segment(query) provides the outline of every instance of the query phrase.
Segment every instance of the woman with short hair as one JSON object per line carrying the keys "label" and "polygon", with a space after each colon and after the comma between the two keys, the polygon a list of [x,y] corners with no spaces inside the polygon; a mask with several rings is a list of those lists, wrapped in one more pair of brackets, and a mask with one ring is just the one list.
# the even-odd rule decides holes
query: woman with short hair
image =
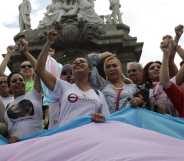
{"label": "woman with short hair", "polygon": [[91,73],[91,68],[86,58],[79,57],[74,60],[72,64],[72,71],[75,82],[74,84],[71,84],[63,80],[58,79],[52,75],[52,74],[45,70],[44,66],[48,55],[48,49],[50,48],[51,44],[55,41],[57,34],[55,31],[51,31],[48,35],[47,41],[44,46],[38,58],[36,71],[37,73],[48,88],[53,91],[52,94],[54,99],[60,103],[59,119],[58,121],[60,126],[78,117],[86,115],[90,115],[96,113],[102,113],[106,117],[109,113],[108,107],[104,97],[102,93],[99,91],[93,89],[89,81],[90,71]]}

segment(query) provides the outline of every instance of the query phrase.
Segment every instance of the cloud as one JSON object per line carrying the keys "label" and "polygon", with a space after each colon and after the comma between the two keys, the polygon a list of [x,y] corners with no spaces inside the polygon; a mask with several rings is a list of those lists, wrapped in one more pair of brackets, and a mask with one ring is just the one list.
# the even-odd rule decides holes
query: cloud
{"label": "cloud", "polygon": [[[120,0],[121,4],[121,11],[123,14],[122,18],[124,23],[130,27],[130,35],[138,38],[138,42],[144,42],[144,46],[142,55],[141,59],[141,63],[145,64],[147,62],[153,60],[161,60],[162,54],[159,48],[160,41],[163,35],[168,34],[174,35],[174,27],[178,24],[184,24],[183,13],[184,0],[176,0],[172,1],[164,0],[156,0],[152,1],[148,0],[138,0],[140,1],[132,0]],[[19,32],[18,23],[18,6],[22,0],[4,0],[0,6],[0,29],[1,33],[0,40],[1,43],[0,50],[1,53],[5,51],[6,46],[13,43],[13,36]],[[52,1],[50,0],[31,0],[32,8],[33,12],[31,18],[33,28],[37,27],[39,20],[41,20],[45,11],[46,6]],[[111,12],[109,9],[109,0],[95,0],[95,9],[99,15],[110,14]],[[184,45],[184,39],[182,36],[180,43]],[[179,62],[178,58],[176,62]]]}
{"label": "cloud", "polygon": [[[2,2],[4,3],[1,5],[0,6],[0,32],[1,30],[0,40],[1,44],[0,45],[0,50],[1,54],[6,52],[6,47],[11,44],[14,44],[13,38],[19,31],[18,16],[19,12],[18,11],[18,7],[21,2],[20,0],[7,0]],[[43,15],[43,14],[48,3],[48,1],[46,0],[31,0],[32,10],[31,19],[32,27],[35,28],[36,28],[40,19],[42,19]]]}
{"label": "cloud", "polygon": [[[144,64],[149,61],[154,60],[161,60],[162,54],[159,47],[160,42],[163,35],[168,34],[174,35],[174,27],[179,24],[184,24],[183,19],[183,6],[184,2],[181,0],[170,1],[166,0],[153,0],[155,1],[141,0],[137,1],[133,0],[124,0],[122,1],[123,7],[124,17],[124,22],[128,24],[131,28],[131,30],[130,34],[137,37],[138,41],[142,41],[146,44],[144,44],[143,53],[141,58],[141,62]],[[181,43],[183,43],[183,39],[182,38]]]}
{"label": "cloud", "polygon": [[17,22],[12,22],[14,23],[4,23],[3,26],[9,29],[14,28],[18,28],[19,26]]}

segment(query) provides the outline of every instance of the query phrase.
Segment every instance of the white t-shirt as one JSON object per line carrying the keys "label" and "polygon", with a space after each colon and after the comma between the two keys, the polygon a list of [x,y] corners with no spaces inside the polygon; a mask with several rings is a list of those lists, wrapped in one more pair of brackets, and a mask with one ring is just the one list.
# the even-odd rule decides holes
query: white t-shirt
{"label": "white t-shirt", "polygon": [[54,96],[55,100],[58,100],[60,104],[59,119],[59,124],[62,125],[65,123],[66,123],[77,117],[81,116],[95,114],[93,113],[99,112],[103,114],[105,116],[109,115],[109,111],[108,106],[103,95],[99,90],[97,95],[97,92],[93,89],[91,89],[87,91],[83,91],[75,84],[71,84],[65,81],[61,80],[57,80],[56,83],[55,88],[53,92],[53,98]]}
{"label": "white t-shirt", "polygon": [[[60,77],[62,69],[62,64],[59,63],[53,58],[49,55],[46,62],[45,68],[48,72],[52,73],[52,75],[59,79],[60,79]],[[51,92],[41,80],[41,83],[44,97],[43,98],[43,105],[50,105],[52,103],[56,103],[51,101],[54,99],[52,99],[50,94]]]}
{"label": "white t-shirt", "polygon": [[0,99],[4,105],[5,109],[7,105],[8,104],[14,100],[14,97],[11,96],[5,97],[0,96]]}
{"label": "white t-shirt", "polygon": [[14,101],[7,105],[5,115],[5,121],[8,125],[8,130],[10,134],[19,138],[32,134],[34,132],[38,131],[42,129],[42,101],[41,96],[37,91],[33,90],[34,91],[29,92],[24,95],[17,97]]}
{"label": "white t-shirt", "polygon": [[59,126],[59,121],[60,107],[60,102],[58,101],[54,101],[56,102],[50,103],[49,108],[49,127],[47,128],[51,129],[49,128],[54,128]]}

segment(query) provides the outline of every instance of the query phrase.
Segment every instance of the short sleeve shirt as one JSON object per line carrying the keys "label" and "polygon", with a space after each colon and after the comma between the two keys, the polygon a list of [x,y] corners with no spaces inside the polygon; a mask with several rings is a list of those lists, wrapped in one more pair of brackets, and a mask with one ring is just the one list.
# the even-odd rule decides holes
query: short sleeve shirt
{"label": "short sleeve shirt", "polygon": [[61,125],[77,117],[83,116],[86,115],[90,115],[94,113],[99,112],[106,116],[109,114],[109,110],[107,104],[103,95],[99,90],[98,93],[99,93],[98,95],[94,89],[90,89],[87,91],[83,91],[75,84],[71,84],[65,81],[61,80],[57,80],[56,83],[55,88],[53,92],[53,96],[57,101],[57,98],[61,106],[60,107],[59,121]]}
{"label": "short sleeve shirt", "polygon": [[34,88],[34,80],[27,80],[25,83],[26,92],[31,92]]}
{"label": "short sleeve shirt", "polygon": [[8,104],[6,108],[5,116],[5,120],[8,125],[8,130],[10,134],[19,138],[25,136],[32,134],[34,132],[38,131],[42,129],[42,104],[41,95],[34,90],[31,92],[29,92],[24,95],[18,97],[14,99],[14,101]]}

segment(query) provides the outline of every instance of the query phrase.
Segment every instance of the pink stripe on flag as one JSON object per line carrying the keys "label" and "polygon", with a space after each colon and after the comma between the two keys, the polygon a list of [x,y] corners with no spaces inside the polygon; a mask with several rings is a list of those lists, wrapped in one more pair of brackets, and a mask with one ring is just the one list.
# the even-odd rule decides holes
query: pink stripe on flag
{"label": "pink stripe on flag", "polygon": [[184,152],[183,154],[184,141],[179,140],[151,131],[140,128],[135,127],[130,125],[119,122],[112,121],[114,122],[110,122],[102,124],[96,124],[92,123],[78,128],[61,133],[46,137],[38,138],[9,145],[4,145],[0,146],[0,161],[126,161],[184,161]]}

